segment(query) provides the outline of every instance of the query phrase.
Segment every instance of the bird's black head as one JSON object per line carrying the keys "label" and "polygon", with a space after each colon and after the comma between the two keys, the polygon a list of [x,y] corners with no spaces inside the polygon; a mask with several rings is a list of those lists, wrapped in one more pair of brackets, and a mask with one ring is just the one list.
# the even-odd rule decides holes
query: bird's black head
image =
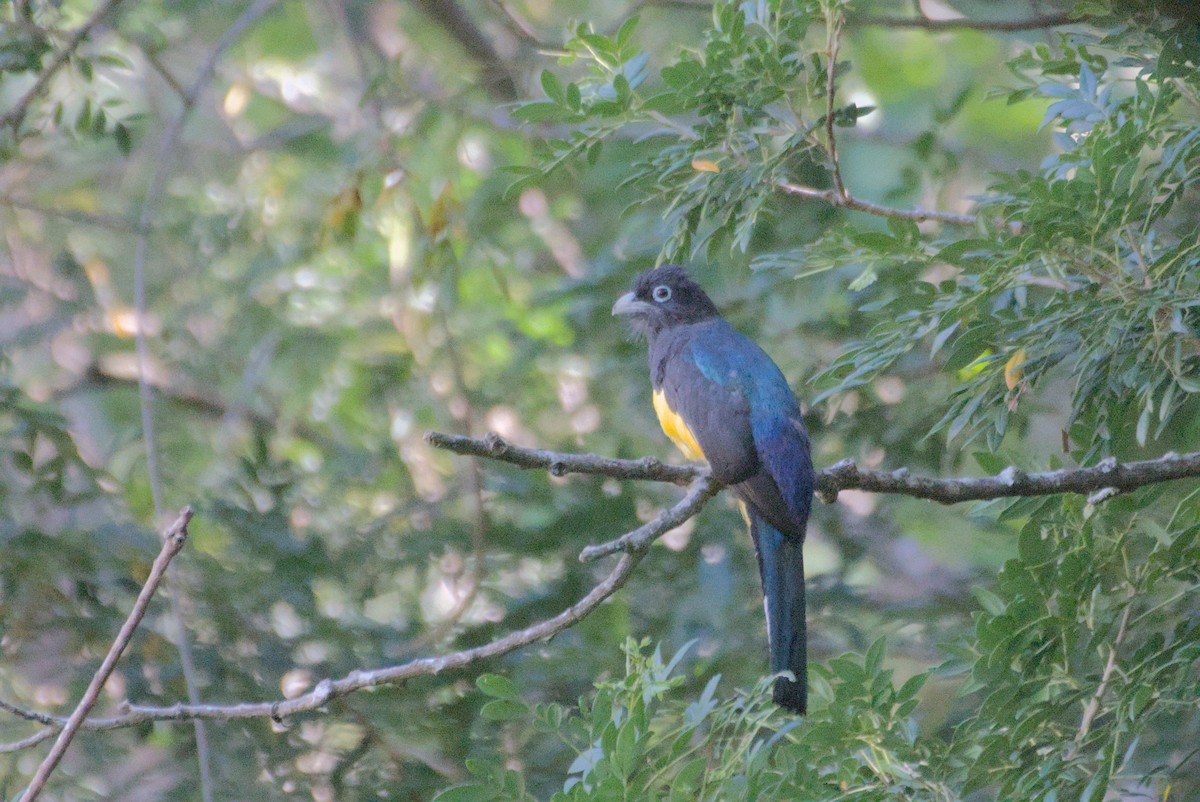
{"label": "bird's black head", "polygon": [[612,308],[612,314],[628,317],[634,330],[650,337],[672,326],[696,323],[719,315],[717,308],[699,285],[680,266],[666,265],[643,273],[636,278],[632,291],[620,297]]}

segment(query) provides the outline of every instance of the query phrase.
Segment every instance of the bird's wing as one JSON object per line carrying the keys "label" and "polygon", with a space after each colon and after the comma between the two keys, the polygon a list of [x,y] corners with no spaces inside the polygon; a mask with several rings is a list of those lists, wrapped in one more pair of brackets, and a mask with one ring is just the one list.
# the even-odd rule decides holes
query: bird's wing
{"label": "bird's wing", "polygon": [[[694,332],[676,348],[665,362],[661,387],[656,389],[655,407],[664,430],[689,457],[707,459],[716,478],[724,484],[741,482],[759,468],[750,423],[751,411],[744,385],[736,371],[736,360],[730,362],[730,340],[725,331],[706,326]],[[740,337],[725,325],[728,332]]]}
{"label": "bird's wing", "polygon": [[808,436],[797,399],[779,368],[757,344],[722,322],[703,337],[698,337],[692,347],[705,355],[696,360],[703,372],[714,380],[723,379],[726,386],[736,385],[747,415],[757,467],[738,491],[749,501],[778,529],[786,535],[803,538],[815,483]]}
{"label": "bird's wing", "polygon": [[803,537],[810,511],[815,484],[815,472],[811,460],[809,440],[799,409],[781,410],[772,405],[752,405],[751,424],[756,452],[774,487],[775,493],[770,492],[772,488],[762,488],[762,494],[782,501],[786,509],[786,523],[782,510],[764,508],[764,512],[781,531]]}

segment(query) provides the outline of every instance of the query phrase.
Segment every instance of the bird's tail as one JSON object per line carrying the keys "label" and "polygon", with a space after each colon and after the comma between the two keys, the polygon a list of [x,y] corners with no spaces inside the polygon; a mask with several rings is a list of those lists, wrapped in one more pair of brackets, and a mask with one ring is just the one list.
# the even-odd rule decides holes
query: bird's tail
{"label": "bird's tail", "polygon": [[785,536],[753,510],[748,510],[751,532],[756,547],[764,596],[764,610],[767,618],[771,670],[775,672],[790,671],[795,679],[777,678],[774,689],[774,703],[801,715],[807,713],[806,626],[803,542],[801,538]]}

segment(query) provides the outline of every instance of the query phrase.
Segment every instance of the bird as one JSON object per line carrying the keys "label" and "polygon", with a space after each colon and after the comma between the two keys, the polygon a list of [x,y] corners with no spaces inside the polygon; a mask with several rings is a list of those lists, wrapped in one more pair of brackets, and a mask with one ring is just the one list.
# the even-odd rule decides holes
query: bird
{"label": "bird", "polygon": [[771,671],[778,674],[773,689],[773,702],[799,715],[807,714],[807,649],[803,545],[816,479],[800,404],[779,367],[758,344],[728,323],[702,288],[680,265],[664,265],[644,272],[635,279],[632,290],[617,299],[611,313],[628,319],[631,330],[647,340],[653,405],[662,430],[688,459],[708,462],[713,478],[734,491],[753,538],[763,592]]}

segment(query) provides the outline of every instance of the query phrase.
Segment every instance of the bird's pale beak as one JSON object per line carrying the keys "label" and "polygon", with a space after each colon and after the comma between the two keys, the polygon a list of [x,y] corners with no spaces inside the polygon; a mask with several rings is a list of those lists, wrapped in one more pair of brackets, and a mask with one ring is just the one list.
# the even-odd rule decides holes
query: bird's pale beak
{"label": "bird's pale beak", "polygon": [[638,300],[632,292],[629,292],[617,299],[612,308],[612,316],[626,316],[644,314],[652,308],[651,305],[643,301]]}

